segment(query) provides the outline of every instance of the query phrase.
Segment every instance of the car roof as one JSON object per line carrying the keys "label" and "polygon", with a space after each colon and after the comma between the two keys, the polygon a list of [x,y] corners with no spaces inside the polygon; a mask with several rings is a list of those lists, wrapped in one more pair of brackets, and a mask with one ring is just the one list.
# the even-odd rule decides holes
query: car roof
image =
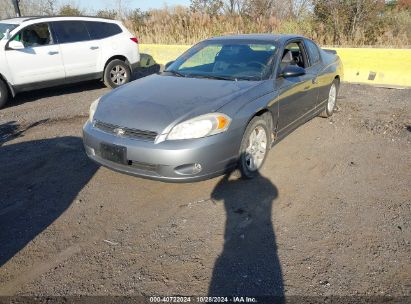
{"label": "car roof", "polygon": [[25,17],[21,17],[6,19],[0,20],[1,23],[18,24],[20,24],[29,21],[41,20],[48,21],[53,21],[61,19],[62,20],[90,20],[108,22],[118,23],[118,21],[116,20],[101,17],[89,16],[23,16]]}
{"label": "car roof", "polygon": [[14,18],[4,19],[0,20],[0,23],[15,24],[20,24],[29,19],[31,17],[16,17],[18,18]]}
{"label": "car roof", "polygon": [[280,42],[278,43],[284,42],[290,39],[297,38],[301,39],[305,37],[299,35],[283,34],[240,34],[236,35],[228,35],[215,37],[208,39],[211,40],[250,40],[271,41]]}

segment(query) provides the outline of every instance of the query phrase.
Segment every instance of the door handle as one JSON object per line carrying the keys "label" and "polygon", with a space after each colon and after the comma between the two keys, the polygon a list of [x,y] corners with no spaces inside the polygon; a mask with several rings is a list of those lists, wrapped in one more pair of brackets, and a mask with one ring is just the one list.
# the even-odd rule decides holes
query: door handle
{"label": "door handle", "polygon": [[90,49],[93,50],[99,49],[99,47],[97,46],[91,46]]}
{"label": "door handle", "polygon": [[48,54],[51,55],[55,55],[59,53],[58,51],[49,51]]}

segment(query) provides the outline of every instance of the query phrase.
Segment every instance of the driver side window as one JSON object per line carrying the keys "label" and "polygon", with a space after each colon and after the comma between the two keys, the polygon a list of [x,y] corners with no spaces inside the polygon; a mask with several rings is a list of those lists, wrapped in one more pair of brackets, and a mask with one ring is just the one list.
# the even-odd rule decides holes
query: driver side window
{"label": "driver side window", "polygon": [[283,53],[281,62],[280,65],[282,71],[286,66],[291,65],[296,65],[303,68],[307,68],[308,66],[306,57],[304,51],[303,47],[302,42],[292,42],[288,44],[287,44],[285,48]]}
{"label": "driver side window", "polygon": [[22,42],[25,48],[34,47],[48,45],[53,44],[53,42],[49,27],[47,23],[42,23],[40,24],[35,24],[27,27],[20,31],[13,39],[13,40]]}

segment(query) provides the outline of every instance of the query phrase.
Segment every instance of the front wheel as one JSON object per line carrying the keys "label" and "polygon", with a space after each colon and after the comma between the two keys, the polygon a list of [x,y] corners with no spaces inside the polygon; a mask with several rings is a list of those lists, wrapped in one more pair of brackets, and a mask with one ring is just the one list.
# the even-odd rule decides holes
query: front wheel
{"label": "front wheel", "polygon": [[324,109],[320,116],[326,118],[332,116],[336,105],[337,96],[338,92],[338,86],[339,84],[337,80],[334,80],[331,85],[330,87],[328,99]]}
{"label": "front wheel", "polygon": [[263,117],[257,116],[251,120],[247,127],[242,140],[240,150],[239,169],[241,178],[250,179],[256,177],[260,168],[263,166],[270,148],[270,140],[269,123]]}
{"label": "front wheel", "polygon": [[117,59],[115,59],[108,63],[105,69],[104,74],[104,82],[106,86],[112,88],[116,88],[120,86],[129,82],[130,82],[131,76],[131,72],[130,68],[127,63],[121,60]]}
{"label": "front wheel", "polygon": [[6,83],[0,79],[0,109],[4,107],[8,99],[8,89]]}

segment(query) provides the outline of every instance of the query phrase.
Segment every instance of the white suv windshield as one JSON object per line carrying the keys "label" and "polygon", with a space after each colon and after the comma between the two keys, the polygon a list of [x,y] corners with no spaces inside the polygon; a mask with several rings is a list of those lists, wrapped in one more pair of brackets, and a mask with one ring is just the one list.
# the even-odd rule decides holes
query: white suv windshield
{"label": "white suv windshield", "polygon": [[4,36],[7,30],[11,31],[19,25],[17,24],[12,24],[0,23],[0,40],[3,39]]}

